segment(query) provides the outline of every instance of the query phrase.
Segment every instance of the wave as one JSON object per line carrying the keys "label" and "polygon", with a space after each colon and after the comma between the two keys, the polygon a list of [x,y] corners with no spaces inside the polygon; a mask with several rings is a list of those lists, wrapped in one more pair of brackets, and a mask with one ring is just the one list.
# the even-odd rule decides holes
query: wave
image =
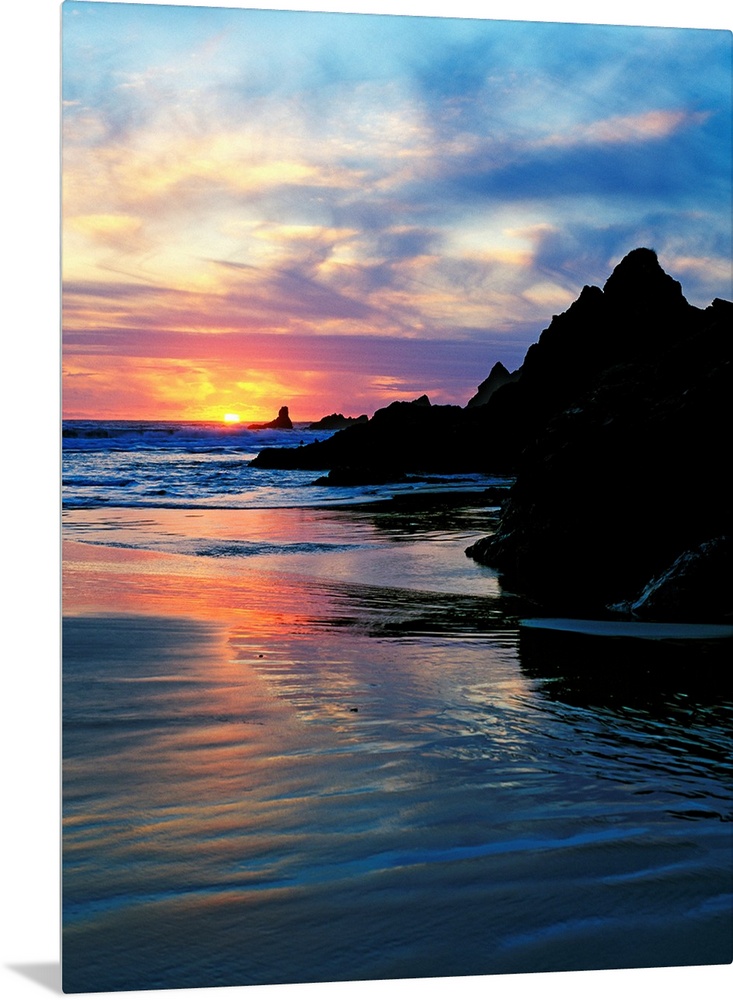
{"label": "wave", "polygon": [[64,420],[62,426],[62,443],[64,452],[75,451],[114,451],[183,450],[193,453],[242,453],[254,455],[265,447],[280,447],[312,442],[330,437],[333,432],[310,431],[307,424],[295,424],[293,430],[250,430],[245,426],[212,422],[132,421]]}
{"label": "wave", "polygon": [[88,509],[109,507],[228,508],[315,506],[369,501],[417,491],[476,491],[504,480],[475,474],[407,478],[404,482],[349,487],[315,485],[319,470],[258,469],[250,461],[263,448],[316,439],[316,432],[299,429],[292,431],[254,431],[211,424],[165,424],[118,422],[67,421],[64,426],[63,469],[63,501],[65,509]]}
{"label": "wave", "polygon": [[301,542],[279,543],[242,540],[226,541],[205,539],[177,538],[155,538],[147,535],[135,542],[113,541],[105,539],[105,545],[112,548],[153,550],[170,554],[199,556],[218,558],[268,555],[284,555],[343,552],[368,548],[368,545],[356,543]]}

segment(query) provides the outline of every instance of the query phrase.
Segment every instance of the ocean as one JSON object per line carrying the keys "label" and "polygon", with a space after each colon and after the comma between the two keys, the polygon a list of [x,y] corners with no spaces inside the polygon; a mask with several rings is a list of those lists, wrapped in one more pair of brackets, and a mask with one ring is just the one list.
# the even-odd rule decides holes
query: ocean
{"label": "ocean", "polygon": [[312,506],[361,501],[426,489],[432,491],[464,489],[474,490],[506,481],[500,478],[475,475],[410,478],[404,483],[392,485],[388,490],[370,486],[337,488],[312,485],[320,473],[297,470],[285,471],[252,468],[249,463],[263,448],[292,446],[329,438],[333,432],[311,431],[306,424],[295,424],[293,430],[250,430],[244,425],[204,422],[121,421],[70,421],[63,421],[63,499],[65,508],[112,506],[132,507],[223,507],[230,508]]}
{"label": "ocean", "polygon": [[326,436],[299,426],[287,433],[199,423],[66,421],[63,440],[63,973],[66,992],[381,979],[729,963],[733,957],[733,699],[730,680],[731,640],[697,628],[680,638],[621,636],[543,622],[463,550],[495,527],[498,513],[482,491],[509,481],[487,476],[436,476],[377,487],[316,487],[317,472],[259,470],[248,465],[260,448]]}

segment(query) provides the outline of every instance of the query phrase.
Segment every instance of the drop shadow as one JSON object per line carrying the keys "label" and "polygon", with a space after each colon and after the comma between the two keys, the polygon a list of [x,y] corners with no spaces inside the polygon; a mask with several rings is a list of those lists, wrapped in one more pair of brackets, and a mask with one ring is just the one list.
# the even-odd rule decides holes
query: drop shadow
{"label": "drop shadow", "polygon": [[61,962],[39,962],[36,963],[8,964],[8,968],[43,987],[57,995],[63,995]]}

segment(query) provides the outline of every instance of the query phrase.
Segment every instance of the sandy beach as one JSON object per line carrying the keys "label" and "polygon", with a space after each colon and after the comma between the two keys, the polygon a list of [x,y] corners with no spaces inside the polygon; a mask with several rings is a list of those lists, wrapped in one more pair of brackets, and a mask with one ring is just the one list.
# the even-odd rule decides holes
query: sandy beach
{"label": "sandy beach", "polygon": [[[475,573],[462,548],[486,526],[486,511],[390,511],[115,511],[75,513],[67,525],[64,558],[64,978],[69,991],[276,983],[727,962],[730,936],[730,790],[725,748],[730,716],[706,696],[645,693],[636,706],[615,706],[597,685],[579,695],[522,663],[519,627],[487,570]],[[209,538],[249,544],[247,555],[197,555]]]}

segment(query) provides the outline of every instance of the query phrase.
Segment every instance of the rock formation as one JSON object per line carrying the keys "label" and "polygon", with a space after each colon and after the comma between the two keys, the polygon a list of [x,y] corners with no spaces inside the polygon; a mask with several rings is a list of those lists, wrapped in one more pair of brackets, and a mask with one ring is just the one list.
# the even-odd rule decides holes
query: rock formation
{"label": "rock formation", "polygon": [[289,416],[289,411],[287,406],[282,406],[278,412],[278,416],[270,422],[256,424],[258,423],[248,425],[248,429],[252,430],[273,429],[284,429],[289,430],[294,428]]}
{"label": "rock formation", "polygon": [[426,395],[411,401],[398,401],[378,410],[368,422],[352,424],[326,440],[313,442],[296,448],[264,448],[253,461],[254,466],[266,468],[295,468],[319,470],[348,469],[352,478],[383,483],[408,472],[457,471],[475,466],[475,445],[463,435],[464,412],[459,406],[432,406]]}
{"label": "rock formation", "polygon": [[[596,613],[609,606],[649,617],[699,620],[707,615],[724,616],[720,600],[712,601],[712,592],[722,593],[724,560],[729,567],[731,547],[715,540],[731,535],[733,506],[726,457],[731,432],[733,305],[718,299],[704,311],[688,305],[677,282],[663,272],[653,251],[640,249],[625,257],[602,290],[587,288],[565,314],[556,318],[528,353],[517,388],[535,393],[535,410],[544,409],[546,418],[518,459],[516,480],[496,534],[473,545],[468,554],[500,570],[506,587],[556,610]],[[681,580],[682,566],[672,567],[685,553],[699,552],[682,560],[697,567],[695,587],[676,585],[674,601],[669,580]],[[660,578],[667,580],[665,601],[660,598]],[[707,579],[707,599],[702,598],[702,577]]]}
{"label": "rock formation", "polygon": [[476,394],[468,400],[467,407],[482,406],[489,402],[495,391],[508,383],[517,381],[521,373],[521,368],[511,373],[507,369],[501,362],[497,362],[493,367],[489,375],[478,387]]}
{"label": "rock formation", "polygon": [[310,424],[307,429],[319,431],[330,431],[341,430],[356,423],[366,423],[369,417],[365,414],[355,417],[346,417],[340,413],[334,413],[323,417],[319,420]]}
{"label": "rock formation", "polygon": [[553,318],[514,374],[496,367],[478,390],[489,398],[464,407],[431,405],[427,397],[383,407],[367,422],[346,427],[327,440],[296,448],[264,449],[253,463],[262,467],[337,470],[327,482],[388,482],[408,473],[473,471],[516,474],[496,534],[469,548],[470,556],[499,570],[506,588],[560,613],[599,613],[610,607],[636,615],[697,619],[708,614],[721,618],[733,612],[715,581],[730,564],[733,506],[728,472],[733,392],[731,360],[732,303],[717,299],[705,310],[687,303],[678,282],[663,271],[653,250],[639,247],[620,261],[602,289],[587,285],[567,311]]}
{"label": "rock formation", "polygon": [[729,618],[733,607],[733,577],[730,571],[733,561],[733,537],[722,536],[702,543],[678,556],[671,566],[650,581],[635,599],[611,605],[610,610],[637,618],[662,620],[684,618],[688,621],[717,621]]}
{"label": "rock formation", "polygon": [[376,411],[368,421],[355,423],[337,432],[330,438],[292,448],[265,448],[253,461],[253,465],[264,468],[294,468],[320,470],[346,469],[361,470],[365,477],[370,469],[382,482],[387,469],[391,475],[412,473],[511,472],[525,433],[519,422],[512,423],[504,409],[499,412],[498,422],[494,422],[492,408],[501,395],[513,386],[507,385],[495,392],[488,405],[465,408],[454,405],[432,405],[425,394],[412,401],[396,401]]}

